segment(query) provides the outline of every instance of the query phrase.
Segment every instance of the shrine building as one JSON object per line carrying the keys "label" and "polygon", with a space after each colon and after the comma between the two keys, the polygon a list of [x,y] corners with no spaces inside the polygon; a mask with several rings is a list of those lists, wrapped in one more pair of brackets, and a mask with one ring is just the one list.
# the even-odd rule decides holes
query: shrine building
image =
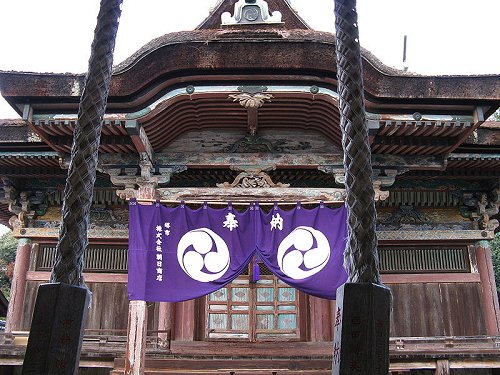
{"label": "shrine building", "polygon": [[[89,246],[85,253],[84,279],[92,294],[80,363],[81,375],[123,374],[131,329],[128,317],[141,309],[128,296],[129,201],[142,205],[158,203],[171,209],[184,205],[190,209],[232,207],[239,213],[258,203],[264,213],[278,206],[281,210],[326,208],[334,210],[344,206],[345,183],[334,33],[313,31],[286,0],[221,0],[195,30],[170,33],[153,40],[114,68],[99,149],[99,162],[89,226]],[[391,289],[393,300],[390,325],[390,375],[434,374],[489,375],[500,374],[500,313],[490,245],[499,224],[500,188],[500,122],[485,121],[500,107],[500,75],[424,76],[387,67],[368,51],[362,50],[364,90],[377,213],[377,236],[382,283]],[[282,282],[259,257],[254,257],[235,279],[210,294],[180,302],[145,301],[145,374],[253,375],[331,375],[336,301],[317,297]],[[0,374],[20,374],[38,286],[48,282],[56,254],[63,195],[84,75],[0,71],[0,93],[23,119],[0,121],[0,222],[10,227],[19,240],[5,333],[0,334]],[[333,282],[325,278],[323,287]]]}

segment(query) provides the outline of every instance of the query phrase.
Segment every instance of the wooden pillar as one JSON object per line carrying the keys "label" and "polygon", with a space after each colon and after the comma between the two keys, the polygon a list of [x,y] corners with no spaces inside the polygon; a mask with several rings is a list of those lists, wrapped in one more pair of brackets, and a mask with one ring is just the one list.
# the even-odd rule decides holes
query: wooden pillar
{"label": "wooden pillar", "polygon": [[181,302],[175,304],[175,317],[178,319],[175,325],[175,339],[181,341],[194,341],[195,337],[196,325],[195,326],[196,318],[196,300],[189,300]]}
{"label": "wooden pillar", "polygon": [[500,311],[498,298],[494,276],[491,248],[489,241],[479,241],[476,245],[476,252],[477,264],[480,276],[482,290],[483,306],[487,335],[498,335],[500,332]]}
{"label": "wooden pillar", "polygon": [[[147,329],[148,314],[146,301],[139,301],[133,300],[129,302],[129,308],[126,351],[125,364],[125,375],[139,375],[144,374],[145,362],[145,356]],[[139,199],[153,199],[155,196],[155,184],[151,183],[140,186],[137,197]]]}
{"label": "wooden pillar", "polygon": [[450,375],[450,367],[449,360],[445,359],[441,360],[437,360],[436,364],[436,368],[435,375]]}
{"label": "wooden pillar", "polygon": [[174,318],[175,313],[174,304],[167,302],[159,302],[158,321],[158,331],[167,331],[169,332],[159,333],[158,336],[162,341],[162,346],[168,349],[171,338]]}
{"label": "wooden pillar", "polygon": [[147,328],[147,323],[148,315],[147,306],[145,301],[130,301],[129,304],[128,327],[128,332],[125,362],[125,375],[139,375],[144,374],[145,355]]}
{"label": "wooden pillar", "polygon": [[26,238],[20,238],[18,243],[12,281],[10,302],[8,308],[6,326],[5,331],[8,332],[19,330],[21,322],[23,311],[27,274],[29,268],[31,248],[31,240]]}
{"label": "wooden pillar", "polygon": [[309,296],[310,316],[310,340],[313,342],[325,342],[332,341],[332,334],[331,330],[332,326],[331,321],[331,301],[317,297]]}

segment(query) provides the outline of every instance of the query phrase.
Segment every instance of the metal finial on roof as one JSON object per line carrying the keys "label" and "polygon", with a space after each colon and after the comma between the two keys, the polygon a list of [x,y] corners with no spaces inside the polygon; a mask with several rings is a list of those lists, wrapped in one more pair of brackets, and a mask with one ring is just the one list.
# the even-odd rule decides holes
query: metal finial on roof
{"label": "metal finial on roof", "polygon": [[234,15],[233,16],[228,12],[224,12],[221,16],[222,25],[252,24],[274,24],[281,23],[282,16],[281,12],[277,11],[272,12],[272,16],[269,12],[267,1],[263,0],[239,0],[235,5]]}

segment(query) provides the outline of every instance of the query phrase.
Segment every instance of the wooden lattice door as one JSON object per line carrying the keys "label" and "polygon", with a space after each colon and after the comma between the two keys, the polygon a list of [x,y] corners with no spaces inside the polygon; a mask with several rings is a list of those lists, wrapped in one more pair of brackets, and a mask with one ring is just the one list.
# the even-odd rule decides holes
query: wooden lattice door
{"label": "wooden lattice door", "polygon": [[301,293],[276,278],[263,264],[259,264],[260,268],[260,280],[252,282],[250,272],[245,272],[231,283],[206,297],[205,314],[205,339],[236,339],[253,341],[276,340],[301,340],[300,307],[301,301],[304,297]]}

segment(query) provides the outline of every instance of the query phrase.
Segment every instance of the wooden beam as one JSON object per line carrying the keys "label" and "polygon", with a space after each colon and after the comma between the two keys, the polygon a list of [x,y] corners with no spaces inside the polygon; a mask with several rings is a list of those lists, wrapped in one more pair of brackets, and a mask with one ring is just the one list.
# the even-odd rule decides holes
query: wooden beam
{"label": "wooden beam", "polygon": [[[109,273],[90,273],[84,272],[83,274],[84,278],[87,283],[121,283],[126,284],[128,281],[128,273],[121,274]],[[37,281],[48,282],[50,278],[50,272],[40,271],[28,271],[26,275],[26,281]]]}
{"label": "wooden beam", "polygon": [[454,138],[440,137],[431,136],[427,137],[419,136],[421,137],[409,136],[376,136],[373,143],[379,145],[390,145],[413,146],[440,147],[448,147],[454,145],[456,141]]}
{"label": "wooden beam", "polygon": [[469,128],[469,130],[468,131],[464,131],[456,140],[455,144],[450,147],[446,152],[447,154],[451,153],[455,150],[485,121],[484,114],[484,108],[479,106],[474,109],[473,116],[473,126]]}
{"label": "wooden beam", "polygon": [[[124,135],[101,135],[100,141],[101,140],[100,144],[104,146],[107,145],[133,145],[132,139]],[[56,146],[67,146],[70,150],[73,139],[73,136],[55,136],[51,138],[52,144]]]}
{"label": "wooden beam", "polygon": [[396,284],[432,283],[479,283],[481,280],[479,273],[438,273],[404,274],[382,274],[381,277],[382,282],[387,285]]}
{"label": "wooden beam", "polygon": [[[305,153],[301,154],[237,153],[156,153],[154,156],[155,164],[159,166],[183,166],[189,168],[227,168],[231,167],[244,170],[250,168],[265,170],[269,168],[307,168],[314,169],[322,167],[333,169],[343,169],[343,155],[339,153],[335,154],[321,154]],[[382,168],[418,170],[445,170],[445,164],[442,156],[395,155],[372,154],[372,163],[375,168]],[[103,168],[124,165],[139,165],[139,158],[135,155],[102,154],[100,158],[100,164]]]}
{"label": "wooden beam", "polygon": [[[285,203],[303,202],[304,203],[319,203],[322,201],[328,203],[343,203],[345,193],[344,189],[326,188],[277,188],[258,188],[254,189],[238,188],[157,188],[157,195],[153,199],[159,199],[165,203],[173,203],[183,201],[187,203],[201,203],[206,202],[212,204],[223,204],[230,202],[244,204],[249,204],[254,202]],[[122,199],[127,199],[136,198],[141,201],[137,190],[133,189],[117,190],[117,193]]]}
{"label": "wooden beam", "polygon": [[27,123],[29,128],[37,135],[48,145],[53,149],[55,149],[54,145],[49,138],[45,136],[42,132],[38,132],[37,130],[37,126],[33,124],[33,109],[31,105],[29,104],[25,104],[23,108],[23,115],[22,119]]}
{"label": "wooden beam", "polygon": [[127,120],[125,123],[125,128],[138,152],[146,154],[150,162],[153,163],[153,156],[154,152],[146,133],[143,127],[139,124],[137,120]]}

